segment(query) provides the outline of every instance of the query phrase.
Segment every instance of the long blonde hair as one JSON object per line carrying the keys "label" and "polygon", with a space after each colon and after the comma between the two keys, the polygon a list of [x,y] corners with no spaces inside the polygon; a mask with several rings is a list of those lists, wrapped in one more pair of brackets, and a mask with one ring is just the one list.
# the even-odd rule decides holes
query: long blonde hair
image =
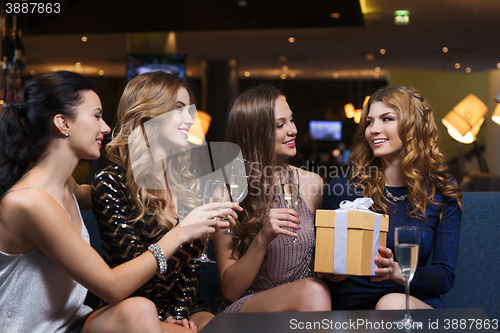
{"label": "long blonde hair", "polygon": [[[351,181],[363,192],[365,197],[371,197],[374,202],[373,208],[380,212],[389,213],[388,202],[383,195],[385,186],[384,173],[384,161],[380,158],[375,157],[365,137],[365,131],[367,127],[366,118],[372,105],[377,102],[383,102],[398,114],[399,122],[399,136],[403,144],[400,154],[402,172],[408,188],[408,198],[412,206],[409,215],[427,220],[426,209],[429,204],[444,206],[433,201],[435,195],[438,191],[444,196],[456,199],[462,208],[462,193],[458,185],[449,172],[445,156],[439,146],[439,136],[432,110],[427,100],[416,90],[402,86],[394,86],[380,89],[372,95],[363,109],[359,126],[354,138],[354,148],[349,160],[352,168]],[[373,165],[383,172],[365,172],[368,170],[372,171]]]}
{"label": "long blonde hair", "polygon": [[[147,136],[144,129],[144,124],[148,121],[176,108],[177,94],[180,88],[186,88],[192,100],[192,94],[186,82],[177,76],[159,71],[155,72],[144,73],[133,78],[126,86],[119,103],[117,115],[117,125],[114,130],[112,140],[106,147],[109,159],[123,167],[126,173],[126,183],[139,210],[138,214],[132,221],[139,221],[146,213],[152,215],[159,225],[169,229],[177,222],[166,219],[164,212],[166,208],[174,209],[174,204],[167,182],[160,184],[157,178],[152,174],[153,164],[148,141],[153,142],[156,131],[149,131]],[[189,171],[188,162],[189,158],[188,154],[183,154],[181,158],[169,160],[168,165],[163,164],[166,178],[175,177],[183,180],[184,186],[192,188],[198,186],[197,181],[189,182],[197,178]],[[166,191],[157,189],[166,187]],[[191,203],[194,207],[198,202]]]}

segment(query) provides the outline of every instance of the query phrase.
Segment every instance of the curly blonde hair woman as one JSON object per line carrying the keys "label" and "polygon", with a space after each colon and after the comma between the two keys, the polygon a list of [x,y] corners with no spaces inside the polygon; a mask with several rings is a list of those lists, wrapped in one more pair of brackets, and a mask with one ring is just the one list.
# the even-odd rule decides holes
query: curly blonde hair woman
{"label": "curly blonde hair woman", "polygon": [[[107,147],[109,157],[114,163],[96,174],[92,183],[93,210],[99,225],[102,241],[103,256],[111,267],[130,260],[147,250],[149,246],[164,235],[204,218],[214,208],[213,204],[202,206],[197,195],[187,195],[199,193],[199,185],[189,163],[189,154],[175,154],[189,147],[187,134],[194,122],[194,106],[190,107],[191,95],[185,81],[177,76],[160,72],[154,72],[138,75],[128,83],[120,100],[117,117],[118,121],[112,140]],[[197,239],[179,248],[168,260],[166,273],[155,276],[131,295],[146,297],[154,302],[160,319],[193,329],[200,329],[214,316],[196,292],[196,286],[201,276],[201,264],[190,260],[201,255],[202,243]],[[233,209],[240,209],[236,203],[219,203],[214,206],[219,209],[209,217],[229,215],[229,220],[233,225],[237,216]],[[181,205],[192,211],[179,222],[177,208]]]}
{"label": "curly blonde hair woman", "polygon": [[[401,272],[393,257],[394,245],[394,231],[396,226],[418,226],[420,230],[420,250],[418,266],[411,285],[412,295],[410,303],[411,308],[436,308],[445,306],[439,295],[445,294],[453,285],[454,273],[458,252],[462,202],[462,192],[448,170],[445,157],[439,147],[439,135],[429,102],[416,90],[401,86],[381,88],[370,97],[362,112],[360,123],[354,139],[354,146],[350,159],[351,177],[333,179],[324,197],[322,207],[326,209],[337,209],[342,200],[354,200],[357,196],[371,197],[374,201],[372,209],[389,215],[389,229],[386,247],[379,247],[379,256],[374,259],[377,264],[376,277],[351,277],[333,287],[341,293],[336,307],[342,309],[376,309],[405,308],[405,297]],[[432,266],[425,265],[433,252]]]}

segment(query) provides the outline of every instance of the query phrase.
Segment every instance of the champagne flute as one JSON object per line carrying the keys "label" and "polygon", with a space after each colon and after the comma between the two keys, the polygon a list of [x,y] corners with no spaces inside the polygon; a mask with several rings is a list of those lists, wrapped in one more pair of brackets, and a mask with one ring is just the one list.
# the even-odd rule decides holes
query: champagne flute
{"label": "champagne flute", "polygon": [[[222,202],[224,195],[225,183],[221,181],[217,180],[207,180],[205,184],[204,197],[204,204],[215,203]],[[203,251],[200,257],[191,259],[194,261],[206,263],[215,263],[217,262],[208,258],[207,252],[207,248],[209,240],[209,234],[206,234],[204,246]]]}
{"label": "champagne flute", "polygon": [[[234,162],[231,164],[229,172],[229,178],[230,196],[232,202],[241,202],[245,198],[248,191],[248,184],[250,172],[251,162],[247,160],[240,158],[236,158]],[[239,237],[233,234],[230,227],[224,231],[219,234],[239,238]]]}
{"label": "champagne flute", "polygon": [[[280,179],[282,191],[285,203],[287,207],[292,209],[296,209],[298,203],[299,193],[299,181],[298,170],[295,168],[289,168],[284,170],[280,174]],[[284,244],[287,246],[294,246],[299,245],[304,243],[296,238],[297,237],[293,237],[290,243]]]}
{"label": "champagne flute", "polygon": [[419,228],[414,226],[404,226],[402,227],[396,227],[395,232],[395,242],[396,258],[405,282],[406,306],[406,310],[404,318],[402,320],[394,322],[394,324],[405,327],[412,327],[415,322],[410,315],[409,297],[410,283],[414,275],[418,263],[419,245]]}

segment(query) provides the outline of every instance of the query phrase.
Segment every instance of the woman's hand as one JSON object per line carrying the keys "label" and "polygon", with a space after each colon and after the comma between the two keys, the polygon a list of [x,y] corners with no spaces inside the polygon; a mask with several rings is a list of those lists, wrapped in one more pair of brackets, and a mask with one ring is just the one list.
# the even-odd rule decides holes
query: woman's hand
{"label": "woman's hand", "polygon": [[259,232],[268,244],[280,234],[282,234],[291,237],[298,237],[293,231],[286,229],[287,228],[296,230],[300,230],[298,215],[296,211],[292,209],[284,208],[277,209],[271,209],[266,219],[262,228]]}
{"label": "woman's hand", "polygon": [[193,321],[189,321],[186,319],[177,320],[170,316],[164,321],[170,324],[173,324],[181,326],[192,330],[195,332],[199,331],[198,330],[194,322]]}
{"label": "woman's hand", "polygon": [[194,209],[181,221],[179,225],[184,227],[204,220],[211,219],[215,219],[221,223],[220,225],[216,225],[216,229],[222,228],[226,228],[231,225],[235,225],[238,217],[235,210],[239,211],[243,210],[238,203],[228,202],[223,202],[221,203],[212,203],[203,205],[198,207]]}
{"label": "woman's hand", "polygon": [[392,252],[389,248],[382,246],[378,246],[379,256],[374,258],[377,268],[375,269],[375,273],[377,276],[372,277],[370,281],[381,281],[389,279],[402,284],[403,279],[397,262],[394,262],[394,257]]}

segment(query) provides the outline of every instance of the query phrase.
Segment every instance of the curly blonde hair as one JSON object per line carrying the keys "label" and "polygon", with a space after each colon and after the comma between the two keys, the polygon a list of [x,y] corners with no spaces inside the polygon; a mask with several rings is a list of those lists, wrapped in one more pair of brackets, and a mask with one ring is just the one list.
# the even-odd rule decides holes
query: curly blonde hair
{"label": "curly blonde hair", "polygon": [[[198,184],[195,176],[190,171],[188,166],[189,154],[178,154],[179,158],[162,161],[165,182],[161,183],[153,173],[153,167],[154,163],[149,142],[153,142],[160,131],[148,131],[149,138],[144,128],[146,122],[176,108],[177,94],[181,88],[185,88],[193,101],[192,94],[186,82],[177,76],[158,71],[154,72],[144,73],[133,78],[126,86],[119,103],[117,115],[117,125],[113,133],[111,142],[106,146],[109,159],[123,167],[126,173],[126,185],[139,209],[139,213],[132,221],[138,221],[147,213],[152,215],[159,225],[171,229],[177,222],[166,219],[165,209],[175,210],[171,190],[165,179],[181,179],[180,184],[193,193],[197,192]],[[199,205],[198,198],[191,198],[191,202],[186,205],[193,207]]]}
{"label": "curly blonde hair", "polygon": [[261,85],[244,92],[237,97],[228,115],[226,131],[226,141],[237,144],[241,149],[243,158],[252,162],[247,196],[241,204],[244,210],[240,213],[238,226],[233,229],[233,233],[239,237],[232,240],[233,249],[232,256],[237,259],[242,257],[262,227],[268,210],[275,198],[276,192],[273,182],[273,174],[277,167],[275,151],[276,129],[275,108],[277,99],[282,94],[275,88],[268,85]]}
{"label": "curly blonde hair", "polygon": [[[367,127],[366,118],[369,112],[371,105],[377,102],[383,102],[397,113],[399,120],[399,136],[403,144],[400,154],[401,166],[408,189],[408,198],[412,208],[408,215],[421,218],[426,221],[426,209],[429,204],[442,206],[444,212],[444,205],[433,201],[435,194],[438,192],[447,197],[456,199],[462,209],[462,193],[457,183],[449,172],[445,156],[439,146],[439,136],[432,110],[428,101],[417,91],[411,88],[402,86],[394,86],[380,89],[370,97],[363,109],[359,126],[354,138],[354,146],[350,159],[350,166],[352,167],[351,182],[362,191],[365,197],[371,197],[374,202],[373,209],[379,212],[389,213],[388,202],[392,203],[382,195],[385,187],[384,172],[384,160],[375,156],[365,137],[365,131]],[[367,172],[374,166],[382,172]]]}

